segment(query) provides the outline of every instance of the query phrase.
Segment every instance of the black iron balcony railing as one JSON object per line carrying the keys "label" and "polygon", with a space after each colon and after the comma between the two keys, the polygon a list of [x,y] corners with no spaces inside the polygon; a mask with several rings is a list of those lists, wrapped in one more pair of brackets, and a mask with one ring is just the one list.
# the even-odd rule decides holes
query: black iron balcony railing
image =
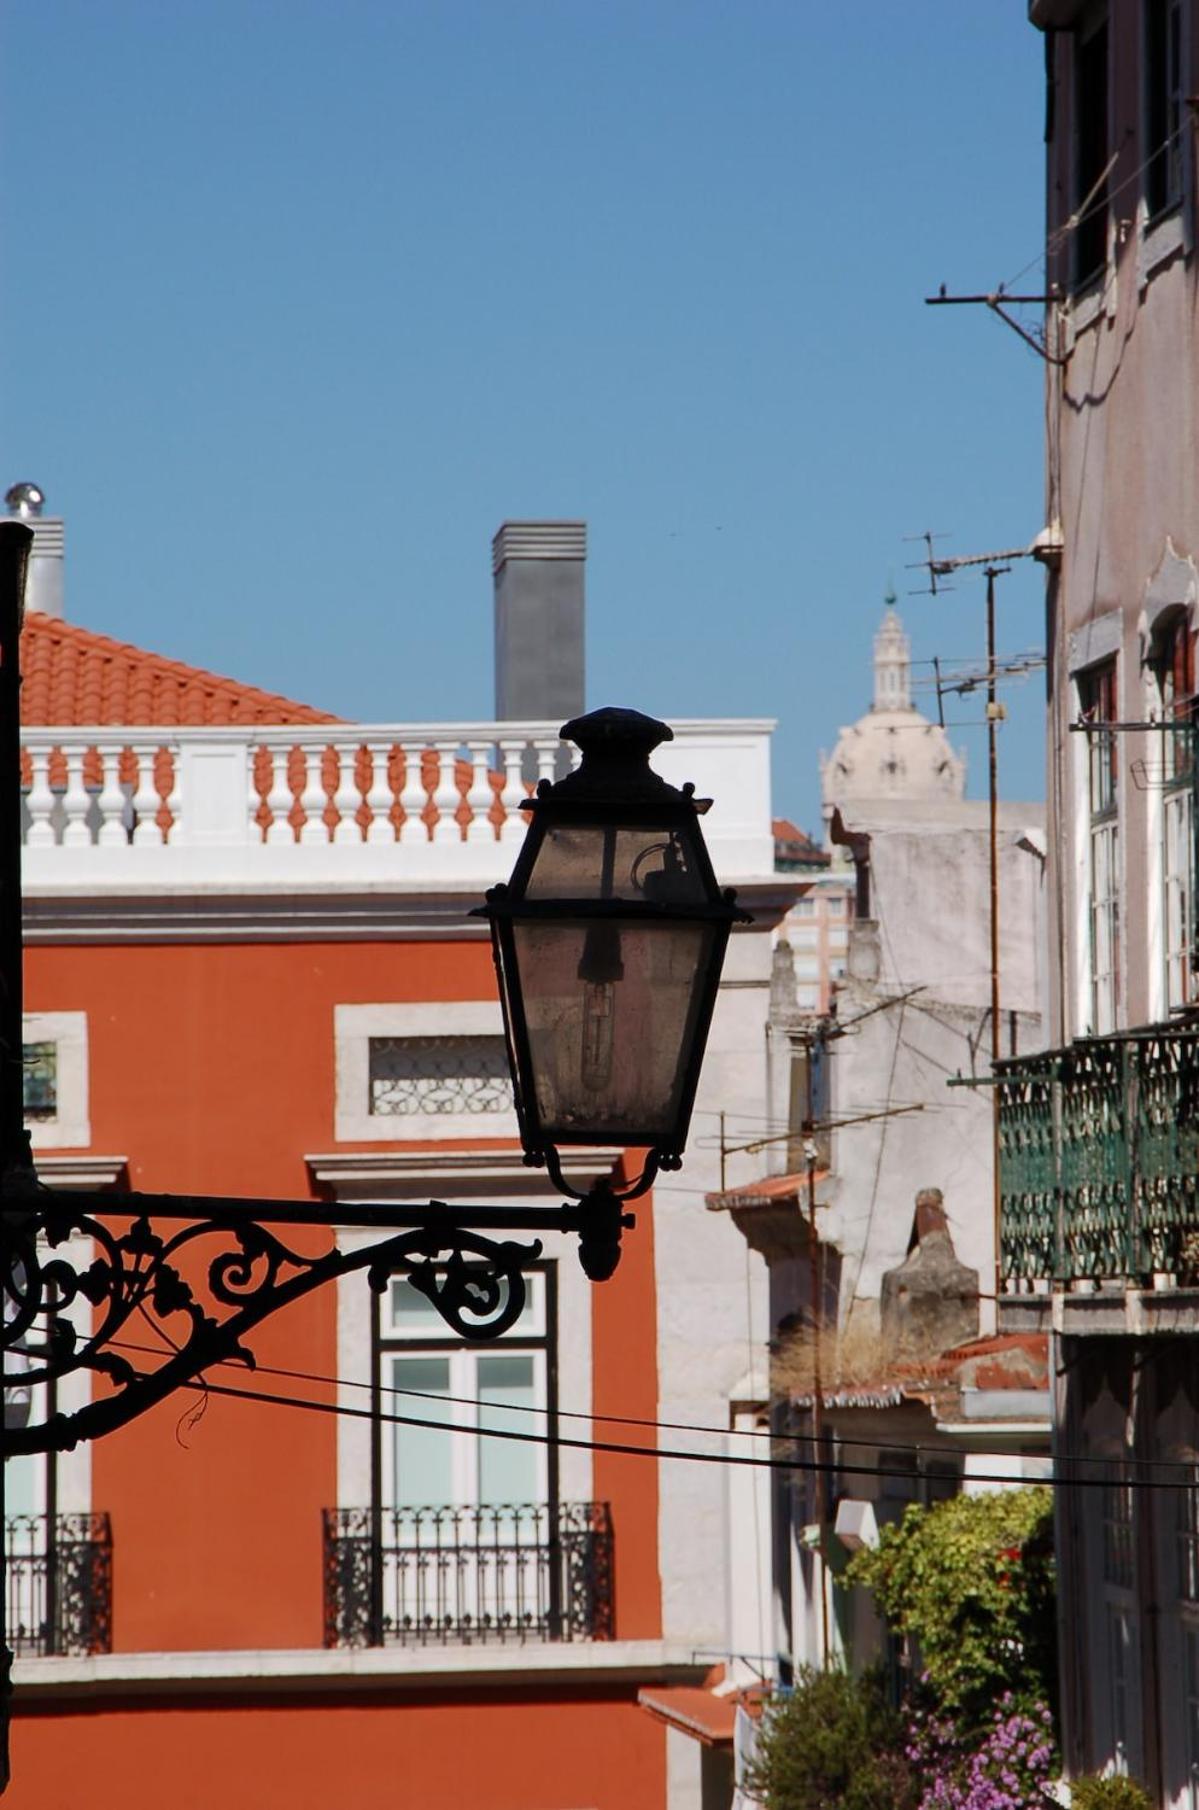
{"label": "black iron balcony railing", "polygon": [[1008,1288],[1083,1279],[1145,1282],[1164,1274],[1181,1286],[1199,1283],[1199,1032],[1152,1027],[1133,1033],[1083,1040],[1070,1047],[998,1064],[1001,1216],[1001,1275]]}
{"label": "black iron balcony railing", "polygon": [[328,1647],[612,1639],[613,1633],[613,1540],[610,1511],[606,1503],[405,1507],[375,1512],[365,1508],[324,1511],[325,1643]]}
{"label": "black iron balcony railing", "polygon": [[111,1651],[112,1617],[112,1537],[107,1514],[83,1513],[52,1516],[18,1514],[5,1517],[4,1528],[7,1572],[6,1624],[9,1642],[17,1657],[94,1654]]}

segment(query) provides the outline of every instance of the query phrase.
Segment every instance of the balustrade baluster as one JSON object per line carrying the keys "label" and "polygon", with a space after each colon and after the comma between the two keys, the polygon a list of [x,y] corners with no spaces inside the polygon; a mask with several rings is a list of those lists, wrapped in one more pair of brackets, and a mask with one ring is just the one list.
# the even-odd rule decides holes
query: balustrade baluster
{"label": "balustrade baluster", "polygon": [[161,845],[163,840],[162,832],[157,820],[160,800],[155,781],[156,747],[151,743],[134,744],[133,752],[137,763],[137,779],[133,802],[135,817],[133,840],[135,845]]}
{"label": "balustrade baluster", "polygon": [[334,798],[334,807],[339,816],[334,830],[333,841],[339,844],[362,842],[362,832],[356,817],[361,800],[356,777],[358,745],[342,743],[337,744],[335,752],[338,764],[338,780]]}
{"label": "balustrade baluster", "polygon": [[404,760],[404,780],[400,801],[404,814],[399,839],[403,844],[428,841],[428,831],[423,819],[427,798],[422,775],[422,749],[414,746],[405,746],[403,750]]}
{"label": "balustrade baluster", "polygon": [[130,838],[126,817],[127,795],[121,780],[121,749],[111,745],[95,749],[101,768],[101,786],[98,798],[99,819],[98,844],[103,847],[128,845]]}
{"label": "balustrade baluster", "polygon": [[30,748],[31,768],[31,788],[26,799],[31,821],[26,841],[29,847],[49,847],[55,844],[56,836],[52,818],[56,800],[49,778],[51,750],[48,746]]}
{"label": "balustrade baluster", "polygon": [[294,845],[296,838],[290,818],[294,800],[289,777],[289,761],[290,749],[286,746],[275,745],[268,748],[271,767],[271,780],[266,802],[270,820],[266,830],[265,841],[271,845]]}
{"label": "balustrade baluster", "polygon": [[527,824],[519,808],[526,795],[522,774],[522,764],[525,745],[523,740],[501,740],[499,744],[505,777],[500,799],[505,817],[499,834],[502,843],[523,841]]}
{"label": "balustrade baluster", "polygon": [[393,796],[389,773],[390,746],[386,743],[373,743],[368,747],[371,766],[371,778],[366,797],[370,818],[366,838],[368,843],[394,843],[396,837],[390,814],[392,808]]}
{"label": "balustrade baluster", "polygon": [[304,819],[299,836],[300,844],[324,844],[330,839],[323,815],[327,803],[322,774],[323,747],[309,744],[301,749],[305,772],[305,781],[300,801]]}
{"label": "balustrade baluster", "polygon": [[538,785],[543,779],[553,783],[555,779],[559,750],[562,746],[560,740],[548,738],[538,738],[532,743],[536,754],[538,774]]}
{"label": "balustrade baluster", "polygon": [[64,826],[62,840],[63,846],[77,847],[91,845],[90,830],[86,820],[91,800],[84,783],[83,769],[85,752],[82,744],[63,745],[67,766],[67,784],[63,799]]}
{"label": "balustrade baluster", "polygon": [[457,745],[441,742],[437,747],[439,766],[439,777],[433,800],[437,814],[432,840],[436,843],[460,842],[463,834],[455,816],[462,802],[457,783]]}
{"label": "balustrade baluster", "polygon": [[494,842],[495,830],[489,815],[494,797],[490,776],[490,761],[491,747],[489,743],[472,742],[469,747],[472,763],[472,782],[466,799],[472,813],[466,834],[467,842]]}

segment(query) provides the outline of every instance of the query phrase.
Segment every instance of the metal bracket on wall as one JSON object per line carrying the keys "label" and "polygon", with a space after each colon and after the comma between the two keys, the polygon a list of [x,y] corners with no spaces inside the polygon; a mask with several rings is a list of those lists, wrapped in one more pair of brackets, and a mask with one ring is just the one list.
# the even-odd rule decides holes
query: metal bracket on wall
{"label": "metal bracket on wall", "polygon": [[[22,1196],[9,1182],[0,1192],[0,1273],[4,1290],[3,1352],[7,1392],[14,1397],[82,1371],[105,1379],[108,1386],[73,1413],[55,1412],[40,1424],[6,1426],[7,1455],[66,1449],[123,1426],[217,1363],[233,1360],[255,1367],[244,1337],[270,1314],[343,1276],[361,1270],[378,1293],[399,1273],[424,1294],[457,1335],[475,1341],[498,1339],[517,1322],[525,1305],[525,1268],[541,1253],[540,1239],[520,1243],[496,1234],[546,1231],[595,1236],[597,1212],[608,1240],[628,1221],[611,1195],[548,1207],[456,1209],[435,1200],[412,1208],[365,1206],[330,1210],[308,1202],[206,1199],[164,1195],[69,1194],[36,1187]],[[328,1232],[340,1227],[380,1232],[369,1244],[327,1248]],[[161,1363],[147,1361],[146,1330],[161,1348]],[[90,1332],[76,1322],[75,1307],[90,1317]],[[314,1234],[326,1234],[323,1250],[311,1251]]]}

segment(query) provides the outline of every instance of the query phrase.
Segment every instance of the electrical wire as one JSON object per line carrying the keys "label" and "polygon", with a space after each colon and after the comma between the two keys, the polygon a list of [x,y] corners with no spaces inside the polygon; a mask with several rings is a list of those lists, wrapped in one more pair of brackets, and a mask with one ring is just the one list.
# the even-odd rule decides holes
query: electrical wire
{"label": "electrical wire", "polygon": [[1078,209],[1046,237],[1045,243],[1023,267],[1005,282],[1000,291],[1014,287],[1029,271],[1049,256],[1055,255],[1079,226],[1096,214],[1109,208],[1115,199],[1131,184],[1138,181],[1153,162],[1177,142],[1181,143],[1187,127],[1181,124],[1160,143],[1140,165],[1098,201],[1092,200],[1111,173],[1121,154],[1122,147],[1118,148]]}
{"label": "electrical wire", "polygon": [[[515,1442],[623,1456],[789,1472],[826,1473],[835,1476],[903,1477],[923,1483],[928,1475],[921,1469],[851,1463],[800,1457],[761,1457],[727,1453],[707,1453],[611,1441],[594,1441],[557,1434],[525,1433],[513,1429],[457,1427],[440,1420],[384,1413],[274,1393],[192,1380],[179,1385],[203,1393],[345,1418],[451,1433],[456,1432],[510,1440]],[[991,1483],[1008,1487],[1020,1481],[1059,1488],[1169,1490],[1196,1488],[1195,1476],[1185,1479],[1086,1477],[1065,1476],[1055,1472],[1032,1479],[1017,1480],[1009,1473],[970,1473],[970,1483]],[[1131,1460],[1108,1460],[1101,1461],[1125,1467]]]}
{"label": "electrical wire", "polygon": [[[812,1434],[793,1431],[781,1435],[766,1428],[728,1428],[623,1415],[574,1411],[559,1407],[554,1411],[559,1418],[654,1431],[678,1432],[812,1445],[819,1443]],[[333,1389],[352,1388],[369,1392],[373,1383],[277,1366],[255,1365],[255,1374],[308,1382]],[[886,1450],[904,1452],[916,1460],[931,1453],[941,1456],[946,1448],[925,1443],[896,1440],[862,1439],[836,1434],[838,1446],[876,1451],[883,1445]],[[378,1384],[379,1395],[437,1402],[478,1409],[497,1406],[480,1398]],[[1147,1469],[1177,1466],[1184,1461],[1127,1456],[1118,1459],[1090,1454],[1067,1454],[1065,1459],[1072,1464],[1119,1465]],[[547,1416],[551,1410],[527,1404],[503,1404],[505,1411]],[[126,1341],[112,1341],[115,1348],[155,1356],[153,1348]],[[1010,1454],[991,1449],[973,1447],[969,1455],[997,1460]],[[475,1431],[443,1421],[413,1423],[453,1431]],[[242,1366],[237,1359],[222,1359],[221,1364]],[[252,1398],[257,1399],[258,1391],[244,1391]],[[188,1386],[198,1388],[203,1386],[198,1380]],[[655,1447],[637,1448],[654,1453]]]}

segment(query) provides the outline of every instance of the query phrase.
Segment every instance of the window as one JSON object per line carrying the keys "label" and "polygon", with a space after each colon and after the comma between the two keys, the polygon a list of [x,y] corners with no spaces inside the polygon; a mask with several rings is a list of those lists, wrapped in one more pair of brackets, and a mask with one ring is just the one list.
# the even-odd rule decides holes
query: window
{"label": "window", "polygon": [[515,1138],[518,1130],[498,1000],[341,1006],[335,1007],[336,1083],[335,1136],[343,1141]]}
{"label": "window", "polygon": [[25,1014],[23,1021],[23,1081],[24,1115],[34,1149],[83,1148],[91,1143],[88,1109],[88,1051],[86,1014],[79,1012]]}
{"label": "window", "polygon": [[1182,0],[1145,0],[1144,16],[1145,118],[1145,204],[1150,222],[1181,202],[1183,177]]}
{"label": "window", "polygon": [[459,1112],[482,1115],[512,1110],[513,1090],[503,1037],[426,1036],[422,1037],[373,1037],[369,1039],[369,1112],[378,1118],[416,1114],[446,1115]]}
{"label": "window", "polygon": [[1111,660],[1080,675],[1078,682],[1080,706],[1085,721],[1096,726],[1085,737],[1087,759],[1088,877],[1091,982],[1091,1032],[1102,1035],[1116,1029],[1119,982],[1120,922],[1118,884],[1117,736],[1098,727],[1117,721],[1115,660]]}
{"label": "window", "polygon": [[57,1086],[57,1045],[52,1040],[23,1044],[23,1112],[26,1121],[52,1119],[57,1116],[58,1091]]}
{"label": "window", "polygon": [[1162,939],[1167,1010],[1176,1010],[1193,999],[1192,950],[1194,931],[1194,847],[1193,780],[1194,749],[1190,725],[1194,719],[1195,639],[1185,614],[1174,615],[1159,636],[1154,668],[1160,718],[1186,727],[1161,734],[1162,807],[1161,811]]}
{"label": "window", "polygon": [[816,916],[816,900],[814,896],[807,896],[796,901],[793,910],[797,916],[810,918]]}
{"label": "window", "polygon": [[546,1264],[529,1270],[526,1308],[511,1331],[490,1345],[470,1345],[451,1336],[425,1296],[405,1277],[392,1278],[377,1314],[374,1364],[376,1413],[371,1507],[328,1510],[325,1516],[325,1636],[327,1645],[431,1644],[536,1639],[612,1638],[612,1517],[605,1503],[559,1500],[557,1451],[544,1437],[556,1420],[556,1270]]}
{"label": "window", "polygon": [[385,1508],[401,1510],[532,1504],[546,1500],[550,1492],[549,1462],[552,1447],[497,1436],[505,1432],[545,1433],[551,1411],[549,1366],[551,1289],[548,1272],[530,1273],[528,1302],[519,1322],[502,1340],[491,1346],[469,1345],[454,1338],[430,1301],[405,1278],[392,1278],[380,1326],[380,1370],[386,1392],[385,1411],[433,1422],[432,1426],[386,1425],[381,1493]]}
{"label": "window", "polygon": [[1109,130],[1108,105],[1108,24],[1104,13],[1085,36],[1081,31],[1074,42],[1074,160],[1072,210],[1081,216],[1073,237],[1073,283],[1082,288],[1103,273],[1107,257]]}

